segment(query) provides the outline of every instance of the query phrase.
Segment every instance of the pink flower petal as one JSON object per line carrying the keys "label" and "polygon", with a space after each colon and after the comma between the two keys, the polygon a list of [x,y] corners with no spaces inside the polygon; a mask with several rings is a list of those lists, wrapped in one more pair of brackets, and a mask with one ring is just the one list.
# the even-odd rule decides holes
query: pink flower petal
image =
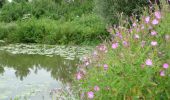
{"label": "pink flower petal", "polygon": [[140,38],[138,34],[135,34],[134,37],[135,39],[139,39]]}
{"label": "pink flower petal", "polygon": [[146,65],[150,66],[154,65],[153,64],[151,59],[147,59],[145,63]]}
{"label": "pink flower petal", "polygon": [[108,69],[108,65],[106,64],[104,64],[104,70],[107,70]]}
{"label": "pink flower petal", "polygon": [[154,19],[152,22],[153,25],[156,25],[160,22],[156,19]]}
{"label": "pink flower petal", "polygon": [[145,19],[145,22],[148,23],[149,23],[150,19],[150,17],[148,15]]}
{"label": "pink flower petal", "polygon": [[163,66],[163,68],[167,69],[168,67],[169,69],[169,65],[166,63],[164,63]]}
{"label": "pink flower petal", "polygon": [[165,71],[160,71],[160,76],[165,76]]}
{"label": "pink flower petal", "polygon": [[82,79],[82,75],[79,71],[76,75],[77,80],[78,80]]}
{"label": "pink flower petal", "polygon": [[93,99],[94,97],[94,93],[91,91],[87,93],[89,99]]}
{"label": "pink flower petal", "polygon": [[113,49],[116,49],[118,47],[118,43],[113,43],[112,46]]}
{"label": "pink flower petal", "polygon": [[151,31],[151,35],[153,36],[157,35],[157,32],[155,31]]}
{"label": "pink flower petal", "polygon": [[95,86],[94,89],[95,91],[99,91],[100,90],[99,86]]}
{"label": "pink flower petal", "polygon": [[156,18],[159,19],[161,19],[161,15],[160,11],[157,11],[154,13]]}
{"label": "pink flower petal", "polygon": [[153,46],[157,46],[158,43],[156,41],[152,41],[151,44]]}

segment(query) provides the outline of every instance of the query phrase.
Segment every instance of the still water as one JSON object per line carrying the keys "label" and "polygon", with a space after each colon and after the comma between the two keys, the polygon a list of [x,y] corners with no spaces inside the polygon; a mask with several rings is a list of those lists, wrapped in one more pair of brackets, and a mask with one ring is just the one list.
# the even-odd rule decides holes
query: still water
{"label": "still water", "polygon": [[[55,97],[53,91],[60,89],[62,89],[68,91],[67,89],[71,87],[71,83],[73,79],[75,73],[77,69],[76,68],[76,64],[78,63],[78,59],[77,58],[73,59],[65,59],[67,58],[60,56],[62,55],[57,55],[53,54],[52,56],[42,55],[34,53],[35,54],[24,54],[19,52],[17,54],[15,50],[12,51],[16,53],[9,52],[9,50],[0,50],[0,100],[8,100],[12,99],[23,100],[54,100]],[[24,50],[23,47],[22,50]]]}

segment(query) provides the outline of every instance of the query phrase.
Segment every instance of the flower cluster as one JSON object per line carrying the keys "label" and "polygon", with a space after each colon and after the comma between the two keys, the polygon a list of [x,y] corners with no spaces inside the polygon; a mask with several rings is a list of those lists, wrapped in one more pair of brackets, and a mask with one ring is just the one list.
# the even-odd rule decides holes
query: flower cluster
{"label": "flower cluster", "polygon": [[[157,11],[153,12],[150,16],[145,16],[141,17],[140,21],[139,21],[132,17],[131,16],[132,20],[131,20],[133,24],[129,28],[121,27],[117,27],[115,28],[109,27],[108,32],[113,35],[113,40],[108,43],[102,44],[96,47],[97,49],[92,53],[92,57],[83,61],[85,66],[96,66],[98,63],[100,67],[97,68],[94,72],[89,75],[83,73],[83,74],[79,72],[77,74],[77,80],[81,80],[83,75],[89,76],[83,80],[87,80],[94,79],[92,80],[93,86],[93,91],[90,87],[89,91],[86,91],[87,95],[85,96],[89,99],[91,99],[95,98],[96,92],[105,91],[105,90],[112,91],[112,94],[113,93],[117,90],[112,87],[107,86],[108,83],[102,83],[103,79],[104,80],[109,82],[116,81],[111,78],[117,79],[113,77],[111,77],[113,73],[116,77],[122,77],[119,79],[126,79],[124,78],[128,77],[129,81],[135,73],[143,73],[148,74],[153,76],[148,80],[154,81],[151,83],[154,83],[155,79],[153,78],[157,77],[161,78],[170,76],[169,75],[169,64],[168,60],[165,60],[160,58],[160,54],[163,55],[162,52],[164,46],[161,45],[165,44],[161,41],[169,42],[170,36],[166,33],[162,39],[162,35],[158,32],[156,28],[159,24],[163,18],[162,13],[163,12]],[[94,65],[92,63],[94,62],[93,58],[97,59],[99,58]],[[115,84],[121,80],[117,80],[118,81],[114,82],[112,83]],[[130,74],[129,73],[134,71],[135,72]],[[132,76],[127,77],[128,75],[132,75]],[[138,79],[134,79],[135,82]],[[99,82],[101,82],[101,87]],[[91,62],[88,60],[91,59]],[[149,71],[153,71],[153,73],[151,72]],[[128,67],[129,69],[126,68]],[[127,72],[125,71],[128,70]],[[158,75],[160,76],[155,76]]]}

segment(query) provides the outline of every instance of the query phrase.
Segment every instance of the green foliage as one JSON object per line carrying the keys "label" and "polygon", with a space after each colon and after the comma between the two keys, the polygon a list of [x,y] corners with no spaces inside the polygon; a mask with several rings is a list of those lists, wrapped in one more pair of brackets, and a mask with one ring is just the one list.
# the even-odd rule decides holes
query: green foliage
{"label": "green foliage", "polygon": [[147,0],[95,0],[96,10],[97,11],[99,15],[103,16],[108,23],[118,23],[119,19],[119,18],[118,14],[119,16],[122,12],[125,16],[131,16],[133,14],[138,14],[142,12],[143,6],[144,8],[147,4]]}
{"label": "green foliage", "polygon": [[87,0],[84,2],[77,1],[67,2],[63,0],[62,2],[62,0],[59,2],[60,1],[50,0],[34,0],[31,2],[23,1],[21,2],[20,0],[15,2],[10,3],[6,3],[3,7],[1,11],[0,18],[1,21],[9,22],[14,21],[20,20],[24,19],[25,15],[30,14],[29,18],[30,17],[33,17],[38,19],[44,17],[57,20],[60,19],[70,20],[75,19],[73,18],[77,16],[81,16],[84,14],[88,14],[92,12],[93,6],[93,1],[89,0]]}
{"label": "green foliage", "polygon": [[62,44],[79,44],[84,43],[86,44],[91,43],[92,40],[95,44],[99,43],[101,38],[105,38],[109,35],[105,32],[105,25],[99,17],[94,14],[93,13],[93,0],[76,0],[72,1],[60,0],[34,0],[30,2],[27,0],[15,0],[11,3],[6,3],[1,10],[0,16],[0,20],[5,23],[3,24],[8,26],[11,22],[16,23],[14,30],[11,30],[9,27],[5,28],[2,26],[0,26],[1,30],[0,31],[0,39],[7,39],[8,42],[13,42],[34,43],[40,43],[57,44],[55,43]]}
{"label": "green foliage", "polygon": [[[105,32],[105,25],[98,16],[97,16],[93,14],[89,15],[85,15],[81,17],[78,17],[71,21],[67,21],[59,20],[58,21],[50,19],[44,18],[38,19],[38,20],[34,18],[30,19],[22,20],[23,21],[18,21],[15,26],[7,27],[10,25],[4,23],[4,25],[0,27],[0,39],[2,39],[6,38],[8,42],[12,42],[31,43],[38,43],[57,44],[82,44],[90,42],[98,43],[100,42],[102,38],[104,38],[108,37],[108,33]],[[2,27],[5,26],[7,26],[6,27]]]}
{"label": "green foliage", "polygon": [[0,0],[0,8],[2,8],[3,4],[4,6],[5,1],[6,0]]}
{"label": "green foliage", "polygon": [[17,26],[15,23],[2,23],[1,21],[0,26],[0,41],[2,39],[6,40],[8,36],[8,35],[17,30],[18,27]]}
{"label": "green foliage", "polygon": [[[146,99],[161,100],[159,99],[166,100],[170,100],[170,81],[169,77],[170,73],[170,67],[166,68],[163,66],[165,63],[170,64],[170,28],[169,30],[170,23],[170,19],[169,8],[163,9],[161,13],[162,19],[157,18],[155,14],[153,13],[149,15],[143,15],[141,21],[137,21],[135,18],[131,21],[137,25],[130,27],[131,31],[125,27],[119,26],[118,28],[112,29],[111,33],[114,35],[114,39],[110,42],[106,42],[106,43],[98,46],[92,55],[84,57],[85,59],[80,66],[77,76],[78,74],[81,78],[78,83],[82,91],[80,92],[85,93],[84,99],[88,98],[88,92],[92,91],[94,94],[94,100],[123,100],[121,99],[130,100]],[[155,25],[151,22],[155,19],[158,19],[159,24]],[[90,65],[86,67],[89,69],[87,70],[84,68],[85,64],[89,61]],[[146,23],[145,20],[146,16],[150,17],[149,23]],[[98,86],[100,89],[99,91],[95,91],[94,86]],[[152,31],[156,31],[158,34],[151,34]],[[153,41],[156,41],[156,45],[152,44]],[[151,64],[148,64],[148,59],[150,59]],[[105,45],[105,50],[103,51],[103,45]],[[108,65],[107,70],[105,65]],[[117,47],[115,46],[117,43]],[[114,34],[117,33],[117,35]]]}
{"label": "green foliage", "polygon": [[20,2],[22,3],[6,3],[1,10],[0,16],[0,20],[5,22],[9,22],[13,21],[20,20],[24,17],[24,14],[30,14],[28,13],[32,10],[31,9],[30,5],[24,2]]}

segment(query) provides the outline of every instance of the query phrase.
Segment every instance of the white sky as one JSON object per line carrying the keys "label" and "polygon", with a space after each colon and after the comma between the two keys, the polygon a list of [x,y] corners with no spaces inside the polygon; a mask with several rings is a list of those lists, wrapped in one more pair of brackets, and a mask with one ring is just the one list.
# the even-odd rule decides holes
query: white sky
{"label": "white sky", "polygon": [[12,2],[12,0],[7,0],[10,2]]}

